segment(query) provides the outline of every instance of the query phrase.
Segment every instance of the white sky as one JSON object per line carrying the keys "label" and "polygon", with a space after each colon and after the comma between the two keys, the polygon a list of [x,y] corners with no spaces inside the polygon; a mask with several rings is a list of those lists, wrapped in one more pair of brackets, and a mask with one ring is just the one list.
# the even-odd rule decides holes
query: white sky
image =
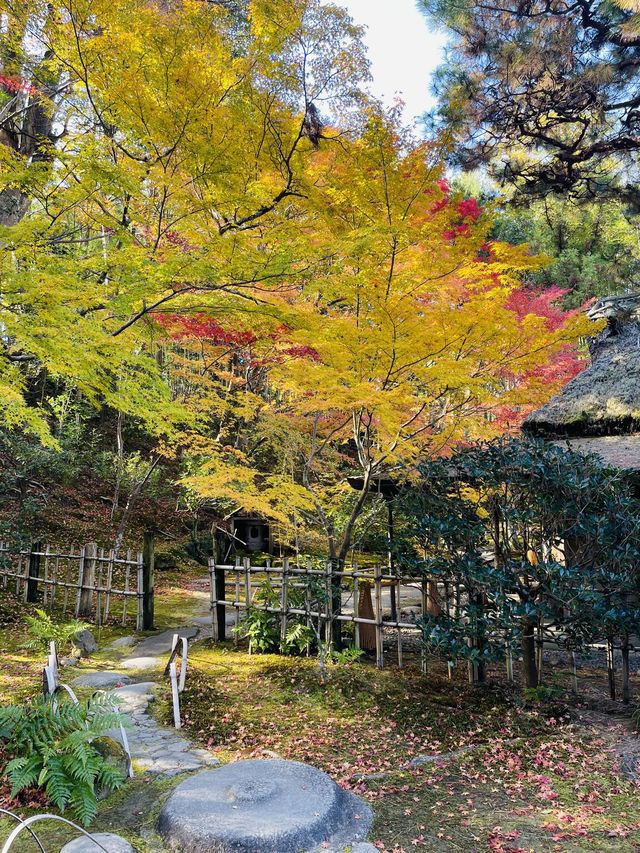
{"label": "white sky", "polygon": [[397,95],[405,102],[405,119],[410,123],[435,104],[430,93],[430,76],[442,59],[442,49],[445,42],[445,34],[430,31],[425,16],[417,10],[415,0],[337,0],[338,4],[346,8],[356,23],[366,26],[365,41],[371,63],[371,71],[373,76],[372,93],[390,106]]}

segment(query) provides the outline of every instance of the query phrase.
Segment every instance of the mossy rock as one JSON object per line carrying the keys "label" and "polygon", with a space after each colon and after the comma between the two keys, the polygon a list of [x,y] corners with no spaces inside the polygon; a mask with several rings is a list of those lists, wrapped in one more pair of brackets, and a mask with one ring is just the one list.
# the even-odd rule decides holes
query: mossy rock
{"label": "mossy rock", "polygon": [[[121,743],[111,736],[103,735],[92,741],[92,745],[101,756],[110,766],[118,770],[124,779],[127,779],[129,768],[129,756]],[[95,792],[98,799],[104,799],[112,792],[103,786],[99,786]]]}

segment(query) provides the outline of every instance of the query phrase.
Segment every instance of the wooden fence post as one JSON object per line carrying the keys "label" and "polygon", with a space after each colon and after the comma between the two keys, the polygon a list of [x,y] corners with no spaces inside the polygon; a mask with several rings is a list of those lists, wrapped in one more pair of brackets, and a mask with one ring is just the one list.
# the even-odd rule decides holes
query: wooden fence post
{"label": "wooden fence post", "polygon": [[376,623],[375,627],[376,635],[376,664],[379,669],[384,667],[383,627],[382,612],[382,573],[380,565],[376,565],[374,578],[375,582],[375,617]]}
{"label": "wooden fence post", "polygon": [[286,644],[287,628],[288,591],[289,564],[289,560],[285,557],[283,561],[283,568],[281,578],[281,634],[280,641],[282,650]]}
{"label": "wooden fence post", "polygon": [[96,543],[89,543],[82,548],[81,552],[79,570],[79,587],[76,605],[76,616],[90,616],[92,611],[93,591],[93,587],[95,584],[95,571],[98,548]]}
{"label": "wooden fence post", "polygon": [[333,566],[331,561],[327,561],[325,568],[325,600],[324,617],[325,623],[324,628],[325,642],[328,646],[332,646],[333,632],[332,628],[333,594],[332,578],[333,572]]}
{"label": "wooden fence post", "polygon": [[624,705],[629,704],[630,700],[630,686],[629,647],[629,633],[624,633],[622,640],[621,650],[622,658],[622,699]]}
{"label": "wooden fence post", "polygon": [[152,532],[148,531],[144,533],[142,588],[143,593],[142,614],[142,630],[152,630],[154,627],[154,587],[155,547],[154,536]]}
{"label": "wooden fence post", "polygon": [[240,614],[239,598],[240,594],[240,558],[236,556],[235,565],[235,577],[234,600],[235,613],[234,634],[234,646],[238,648],[239,638]]}
{"label": "wooden fence post", "polygon": [[216,567],[215,558],[211,557],[208,561],[209,581],[210,605],[210,609],[212,624],[212,639],[216,642],[219,638],[219,629],[217,615],[217,588]]}
{"label": "wooden fence post", "polygon": [[50,554],[50,545],[46,544],[45,549],[44,572],[43,589],[43,607],[46,607],[51,597],[50,582],[49,564]]}
{"label": "wooden fence post", "polygon": [[43,548],[42,543],[36,543],[31,546],[29,557],[28,574],[28,580],[25,591],[25,602],[35,603],[38,599],[38,584],[40,573],[40,553]]}
{"label": "wooden fence post", "polygon": [[[403,645],[402,630],[400,626],[401,612],[402,612],[401,603],[401,580],[399,577],[396,583],[397,597],[396,625],[397,635],[397,659],[399,668],[403,668]],[[392,580],[392,587],[394,582]]]}
{"label": "wooden fence post", "polygon": [[90,616],[93,608],[93,589],[95,585],[96,567],[96,563],[98,552],[98,548],[97,543],[88,543],[85,547],[83,551],[84,556],[80,595],[78,614],[80,616]]}
{"label": "wooden fence post", "polygon": [[137,578],[136,589],[136,630],[142,630],[143,622],[144,600],[144,557],[142,552],[138,553],[137,566],[137,570],[136,574]]}
{"label": "wooden fence post", "polygon": [[[429,593],[428,582],[424,577],[421,582],[422,613],[423,621],[429,610]],[[424,639],[421,645],[421,670],[423,674],[426,674],[428,669],[428,662]]]}
{"label": "wooden fence post", "polygon": [[355,629],[354,630],[354,643],[356,649],[361,649],[360,630],[360,626],[358,621],[360,617],[359,602],[360,593],[357,565],[353,572],[353,612]]}
{"label": "wooden fence post", "polygon": [[616,699],[616,682],[615,677],[616,673],[615,666],[615,654],[613,637],[610,632],[607,637],[607,669],[609,692],[610,698],[615,701]]}
{"label": "wooden fence post", "polygon": [[215,584],[217,604],[218,641],[226,641],[226,605],[223,603],[226,599],[225,573],[224,569],[216,568],[215,577]]}

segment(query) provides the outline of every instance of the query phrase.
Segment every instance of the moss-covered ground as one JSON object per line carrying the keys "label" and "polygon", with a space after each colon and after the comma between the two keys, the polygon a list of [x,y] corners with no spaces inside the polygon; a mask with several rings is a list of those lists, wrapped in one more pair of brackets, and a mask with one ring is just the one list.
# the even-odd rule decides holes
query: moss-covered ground
{"label": "moss-covered ground", "polygon": [[[370,802],[376,814],[372,837],[380,851],[403,851],[523,853],[527,851],[630,853],[640,851],[640,791],[621,772],[617,750],[622,742],[635,743],[626,720],[591,713],[579,705],[524,703],[516,692],[503,687],[472,689],[460,679],[450,682],[436,669],[425,677],[416,668],[376,670],[370,662],[330,667],[326,684],[322,684],[315,659],[248,655],[245,648],[202,641],[192,646],[186,692],[181,696],[186,735],[216,751],[223,761],[274,754],[315,764]],[[152,829],[162,799],[176,779],[162,782],[139,776],[103,803],[94,828],[116,830],[132,840],[140,853],[155,853],[164,849]],[[4,661],[0,674],[0,701],[19,701],[38,690],[43,655],[25,649],[24,607],[0,593],[0,647]],[[164,574],[159,578],[156,611],[158,628],[187,624],[207,609],[206,575],[201,571],[196,579]],[[82,669],[116,667],[118,662],[108,644],[133,629],[113,624],[100,629],[100,650]],[[55,851],[72,833],[49,826],[42,832],[48,848]],[[169,718],[168,704],[159,702],[158,713]],[[5,838],[10,826],[0,820],[0,838]],[[418,756],[430,756],[427,764],[411,765]],[[36,847],[25,841],[18,849],[27,853]]]}
{"label": "moss-covered ground", "polygon": [[[636,784],[622,777],[616,747],[622,738],[630,737],[624,722],[607,724],[583,709],[555,704],[523,703],[516,694],[500,688],[480,689],[433,675],[425,676],[415,669],[377,671],[369,662],[330,667],[328,682],[322,685],[315,660],[274,656],[250,656],[243,650],[203,643],[194,646],[187,690],[181,703],[188,735],[215,749],[223,760],[274,754],[314,764],[369,801],[375,811],[374,840],[381,851],[512,851],[619,851],[623,853],[640,850],[640,801]],[[410,763],[419,756],[431,757],[420,767]]]}

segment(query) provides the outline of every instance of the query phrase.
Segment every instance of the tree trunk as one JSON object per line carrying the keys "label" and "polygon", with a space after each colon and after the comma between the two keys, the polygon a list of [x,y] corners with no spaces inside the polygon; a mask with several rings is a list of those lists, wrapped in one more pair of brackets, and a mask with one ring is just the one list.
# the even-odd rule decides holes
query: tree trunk
{"label": "tree trunk", "polygon": [[342,648],[342,640],[341,631],[342,623],[334,617],[341,614],[342,599],[341,578],[339,574],[343,571],[344,565],[344,561],[340,558],[331,562],[332,569],[331,580],[331,602],[332,624],[331,638],[333,649],[339,652]]}
{"label": "tree trunk", "polygon": [[17,225],[23,218],[29,209],[30,203],[30,198],[18,188],[8,187],[0,191],[0,225],[7,227]]}
{"label": "tree trunk", "polygon": [[622,658],[622,700],[625,705],[629,704],[630,700],[630,681],[629,677],[630,673],[629,666],[629,635],[625,633],[622,639],[622,646],[621,650]]}
{"label": "tree trunk", "polygon": [[130,515],[136,502],[149,479],[160,461],[160,456],[157,456],[152,462],[143,478],[134,486],[126,503],[119,525],[114,545],[114,559],[117,559],[124,539],[124,536]]}
{"label": "tree trunk", "polygon": [[607,637],[607,669],[609,693],[611,699],[615,701],[616,697],[615,669],[614,648],[612,634]]}
{"label": "tree trunk", "polygon": [[535,641],[536,621],[532,619],[524,619],[521,624],[521,634],[523,657],[524,680],[526,688],[536,688],[538,685],[538,675],[536,661],[536,646]]}
{"label": "tree trunk", "polygon": [[123,430],[124,414],[119,411],[117,416],[116,431],[116,456],[117,460],[116,481],[112,503],[111,514],[111,521],[113,521],[119,505],[121,486],[124,469],[124,449]]}

